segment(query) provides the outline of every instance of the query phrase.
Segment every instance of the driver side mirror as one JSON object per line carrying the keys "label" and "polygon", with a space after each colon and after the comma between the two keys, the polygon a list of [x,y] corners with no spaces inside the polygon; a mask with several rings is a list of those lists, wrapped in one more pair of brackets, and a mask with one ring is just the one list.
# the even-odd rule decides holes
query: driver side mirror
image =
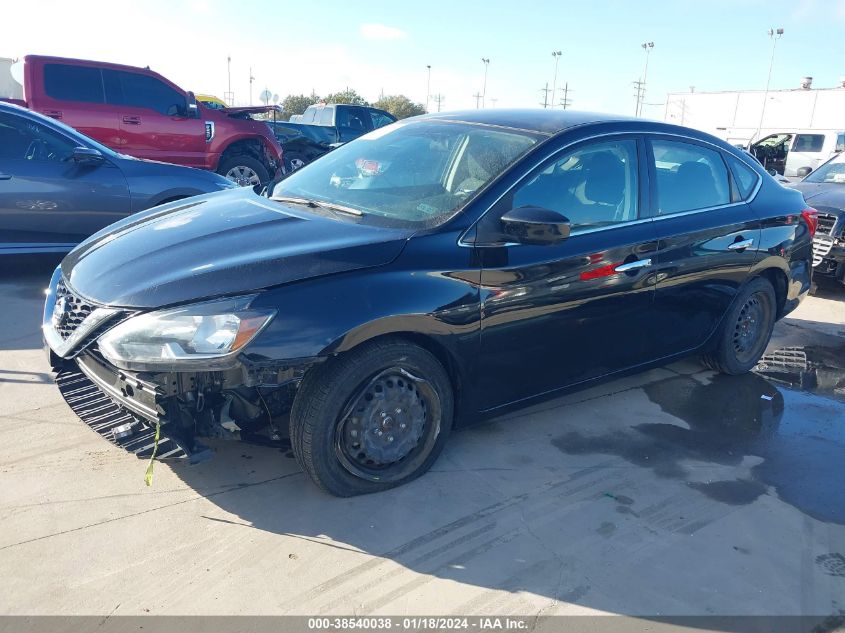
{"label": "driver side mirror", "polygon": [[532,206],[522,206],[509,211],[501,217],[501,226],[503,233],[518,243],[524,244],[545,245],[558,243],[563,241],[569,237],[571,226],[569,219],[558,212],[547,208]]}
{"label": "driver side mirror", "polygon": [[105,158],[101,152],[97,149],[79,146],[81,147],[75,147],[70,159],[79,165],[94,166],[101,165],[105,160]]}

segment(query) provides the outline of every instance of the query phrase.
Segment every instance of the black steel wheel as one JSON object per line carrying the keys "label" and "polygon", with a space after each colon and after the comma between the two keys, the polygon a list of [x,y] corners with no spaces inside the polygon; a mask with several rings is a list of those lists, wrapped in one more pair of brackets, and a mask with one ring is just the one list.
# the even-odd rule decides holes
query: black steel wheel
{"label": "black steel wheel", "polygon": [[438,360],[425,349],[399,339],[372,342],[341,355],[308,372],[298,392],[291,412],[290,431],[294,452],[301,466],[318,486],[336,496],[349,496],[379,491],[407,482],[427,471],[441,451],[452,425],[453,397],[448,375]]}
{"label": "black steel wheel", "polygon": [[777,315],[776,296],[771,284],[767,279],[755,278],[750,281],[738,294],[731,309],[726,314],[713,351],[703,357],[704,364],[710,368],[725,374],[741,374],[750,371],[761,358],[769,342]]}

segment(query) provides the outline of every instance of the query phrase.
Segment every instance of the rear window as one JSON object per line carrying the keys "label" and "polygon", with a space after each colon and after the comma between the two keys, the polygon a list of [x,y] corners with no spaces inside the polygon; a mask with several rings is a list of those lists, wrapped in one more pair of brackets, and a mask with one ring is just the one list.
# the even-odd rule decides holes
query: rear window
{"label": "rear window", "polygon": [[101,71],[97,68],[64,64],[45,64],[44,71],[45,92],[49,97],[60,100],[77,101],[95,103],[105,103]]}
{"label": "rear window", "polygon": [[824,135],[820,134],[797,134],[793,143],[792,151],[799,152],[821,152],[824,144]]}
{"label": "rear window", "polygon": [[324,107],[320,113],[319,122],[322,125],[331,125],[333,116],[333,108],[329,107]]}

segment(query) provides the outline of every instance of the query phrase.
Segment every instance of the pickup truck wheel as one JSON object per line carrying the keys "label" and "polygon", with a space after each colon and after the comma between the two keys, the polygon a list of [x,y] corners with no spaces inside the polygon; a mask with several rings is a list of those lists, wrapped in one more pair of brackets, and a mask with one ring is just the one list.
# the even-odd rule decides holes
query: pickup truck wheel
{"label": "pickup truck wheel", "polygon": [[307,372],[294,401],[290,418],[290,435],[295,455],[302,468],[319,487],[332,495],[345,497],[382,491],[408,482],[427,471],[441,452],[452,426],[453,396],[449,378],[439,361],[425,349],[399,339],[373,342],[329,360]]}
{"label": "pickup truck wheel", "polygon": [[776,295],[770,282],[761,278],[754,278],[740,291],[731,308],[724,318],[715,349],[702,358],[704,365],[721,373],[735,375],[746,373],[754,367],[762,356],[770,340],[776,318]]}
{"label": "pickup truck wheel", "polygon": [[285,173],[290,173],[297,170],[306,164],[307,162],[301,154],[295,153],[289,153],[285,152],[283,157],[285,169]]}
{"label": "pickup truck wheel", "polygon": [[254,186],[269,181],[269,174],[264,165],[254,158],[246,155],[241,154],[232,156],[221,162],[218,169],[218,173],[241,186]]}

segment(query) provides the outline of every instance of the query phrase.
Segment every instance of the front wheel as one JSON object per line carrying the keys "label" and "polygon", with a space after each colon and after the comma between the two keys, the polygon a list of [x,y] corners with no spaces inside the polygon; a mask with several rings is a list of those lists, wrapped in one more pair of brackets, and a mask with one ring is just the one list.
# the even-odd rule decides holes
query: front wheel
{"label": "front wheel", "polygon": [[771,284],[766,279],[756,278],[750,281],[739,293],[725,318],[714,350],[704,356],[702,360],[707,367],[725,374],[736,375],[748,372],[758,363],[768,344],[772,334],[777,312],[775,292]]}
{"label": "front wheel", "polygon": [[399,339],[373,342],[334,358],[308,372],[295,398],[290,417],[290,435],[297,461],[315,483],[330,494],[345,497],[381,491],[406,483],[427,471],[441,452],[451,429],[453,413],[453,395],[448,375],[438,360],[425,349]]}
{"label": "front wheel", "polygon": [[285,174],[290,173],[299,169],[304,166],[307,162],[303,155],[293,152],[287,153],[286,151],[283,155],[283,159],[285,168]]}
{"label": "front wheel", "polygon": [[264,165],[256,159],[250,156],[241,154],[232,156],[221,162],[217,172],[240,186],[248,186],[252,187],[269,181],[269,173]]}

